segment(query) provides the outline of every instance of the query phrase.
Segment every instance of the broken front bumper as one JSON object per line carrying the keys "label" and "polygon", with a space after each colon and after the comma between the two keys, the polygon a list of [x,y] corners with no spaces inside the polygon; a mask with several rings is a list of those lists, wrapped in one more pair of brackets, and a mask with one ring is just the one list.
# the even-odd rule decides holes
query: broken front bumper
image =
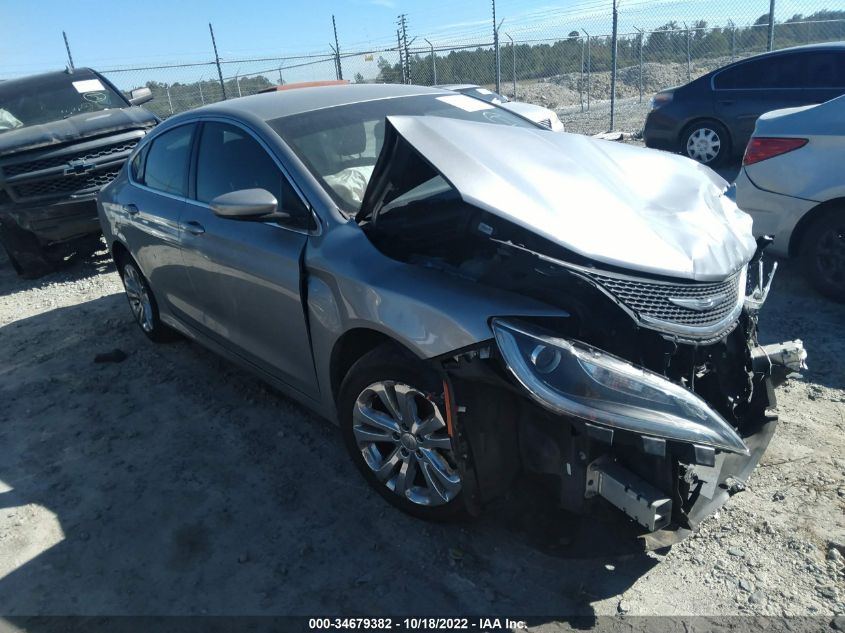
{"label": "broken front bumper", "polygon": [[[770,442],[777,420],[760,409],[759,419],[746,419],[741,430],[734,428],[695,393],[659,375],[578,342],[551,337],[525,324],[498,320],[492,324],[503,361],[526,393],[551,416],[532,416],[532,421],[522,432],[523,462],[528,470],[558,478],[563,506],[578,511],[589,511],[602,498],[648,530],[649,547],[661,547],[682,538],[742,488]],[[771,408],[774,404],[773,387],[787,375],[803,369],[806,354],[800,341],[753,348],[753,370]]]}
{"label": "broken front bumper", "polygon": [[48,205],[28,207],[16,206],[0,210],[0,220],[12,222],[21,228],[34,234],[44,244],[49,244],[69,241],[101,233],[95,201],[93,195],[88,199],[61,202]]}

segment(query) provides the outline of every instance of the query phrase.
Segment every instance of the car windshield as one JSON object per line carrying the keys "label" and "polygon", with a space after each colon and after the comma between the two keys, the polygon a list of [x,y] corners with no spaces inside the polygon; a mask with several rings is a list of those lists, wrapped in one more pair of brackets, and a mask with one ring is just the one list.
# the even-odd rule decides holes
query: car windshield
{"label": "car windshield", "polygon": [[456,90],[459,92],[490,103],[497,104],[507,103],[509,99],[502,95],[488,89],[480,87],[470,87]]}
{"label": "car windshield", "polygon": [[97,77],[89,74],[85,75],[60,74],[33,81],[0,83],[0,133],[13,129],[56,121],[83,113],[126,107],[124,99],[111,88]]}
{"label": "car windshield", "polygon": [[433,116],[536,129],[535,125],[505,110],[460,94],[429,94],[376,100],[332,107],[271,120],[267,122],[294,151],[344,212],[353,215],[358,212],[384,140],[385,117],[402,115]]}

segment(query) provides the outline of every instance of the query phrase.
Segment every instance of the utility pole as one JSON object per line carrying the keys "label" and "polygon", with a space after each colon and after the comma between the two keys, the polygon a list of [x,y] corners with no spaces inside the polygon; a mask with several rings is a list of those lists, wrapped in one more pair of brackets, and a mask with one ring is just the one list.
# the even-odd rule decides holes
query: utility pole
{"label": "utility pole", "polygon": [[397,28],[397,49],[399,53],[401,73],[402,77],[402,84],[407,83],[406,78],[404,59],[401,38],[401,31]]}
{"label": "utility pole", "polygon": [[219,80],[222,92],[223,100],[227,99],[225,84],[223,78],[217,47],[212,25],[209,22],[209,28],[212,41],[215,58],[215,62],[217,67]]}
{"label": "utility pole", "polygon": [[617,73],[617,60],[618,38],[618,20],[617,1],[613,0],[612,43],[612,55],[611,96],[610,123],[610,131],[613,131],[615,123],[615,100]]}
{"label": "utility pole", "polygon": [[405,83],[412,84],[411,71],[411,67],[409,53],[409,47],[407,33],[407,18],[406,14],[401,14],[399,17],[399,23],[401,31],[402,46],[404,53],[404,61],[403,74],[405,78]]}
{"label": "utility pole", "polygon": [[497,24],[496,11],[496,0],[492,0],[493,33],[494,37],[495,78],[495,88],[497,93],[501,93],[501,69],[499,43],[499,25]]}
{"label": "utility pole", "polygon": [[767,50],[772,52],[774,43],[775,15],[775,0],[770,0],[769,22],[768,35]]}
{"label": "utility pole", "polygon": [[70,48],[68,39],[65,31],[62,32],[63,36],[65,45],[67,52],[68,60],[69,64],[68,67],[71,73],[75,70],[74,64]]}
{"label": "utility pole", "polygon": [[436,59],[433,44],[426,38],[423,39],[429,44],[432,63],[433,80],[432,85],[437,85],[437,76]]}
{"label": "utility pole", "polygon": [[335,17],[336,16],[332,15],[332,21],[334,34],[337,77],[339,80],[343,80],[340,52],[336,24]]}

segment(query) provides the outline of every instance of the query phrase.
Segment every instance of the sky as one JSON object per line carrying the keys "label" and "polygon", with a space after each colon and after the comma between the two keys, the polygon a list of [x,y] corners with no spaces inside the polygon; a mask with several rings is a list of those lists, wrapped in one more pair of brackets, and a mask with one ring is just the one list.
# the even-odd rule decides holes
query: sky
{"label": "sky", "polygon": [[[416,37],[414,45],[424,45],[427,37],[435,46],[453,41],[480,42],[492,39],[491,0],[205,0],[146,0],[131,2],[123,0],[0,0],[0,79],[65,67],[67,63],[62,31],[67,33],[75,65],[102,69],[208,61],[214,58],[207,23],[213,24],[220,56],[225,60],[313,53],[325,54],[333,41],[332,14],[336,19],[341,51],[360,51],[395,46],[397,14],[407,14],[409,39]],[[612,0],[496,0],[497,18],[505,20],[501,30],[517,39],[555,38],[582,27],[595,34],[610,32]],[[716,26],[732,18],[737,24],[749,23],[768,10],[769,0],[619,0],[620,31],[656,27],[671,19],[692,21],[703,16]],[[842,0],[778,0],[779,18],[842,4]],[[239,65],[235,63],[224,66],[224,76],[262,71],[268,62]],[[291,70],[295,80],[308,79],[304,70]],[[194,75],[208,72],[206,67],[199,67]],[[368,68],[367,63],[362,55],[361,68]],[[284,63],[293,66],[295,59]]]}

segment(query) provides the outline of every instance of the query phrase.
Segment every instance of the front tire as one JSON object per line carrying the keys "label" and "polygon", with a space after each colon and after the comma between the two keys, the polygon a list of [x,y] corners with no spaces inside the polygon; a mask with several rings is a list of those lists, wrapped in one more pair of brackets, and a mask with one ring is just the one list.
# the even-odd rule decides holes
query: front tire
{"label": "front tire", "polygon": [[466,511],[460,470],[448,430],[443,384],[436,375],[418,361],[390,345],[384,345],[365,355],[352,366],[341,386],[337,402],[344,441],[351,457],[369,484],[390,503],[406,513],[426,520],[445,521],[463,517]]}
{"label": "front tire", "polygon": [[42,245],[34,234],[9,223],[3,222],[0,226],[0,243],[3,247],[15,272],[20,276],[26,279],[35,279],[53,272],[56,268],[54,263],[49,259]]}
{"label": "front tire", "polygon": [[126,255],[119,261],[119,270],[131,311],[135,321],[147,337],[154,342],[159,343],[169,342],[176,338],[175,332],[161,322],[157,302],[150,286],[134,259]]}
{"label": "front tire", "polygon": [[726,128],[719,122],[712,120],[705,120],[696,122],[687,127],[681,135],[681,145],[680,150],[682,154],[700,163],[713,167],[721,165],[730,154],[731,146],[730,136]]}
{"label": "front tire", "polygon": [[801,270],[808,282],[820,293],[838,302],[845,303],[845,209],[840,208],[831,210],[813,221],[803,239],[800,255]]}

